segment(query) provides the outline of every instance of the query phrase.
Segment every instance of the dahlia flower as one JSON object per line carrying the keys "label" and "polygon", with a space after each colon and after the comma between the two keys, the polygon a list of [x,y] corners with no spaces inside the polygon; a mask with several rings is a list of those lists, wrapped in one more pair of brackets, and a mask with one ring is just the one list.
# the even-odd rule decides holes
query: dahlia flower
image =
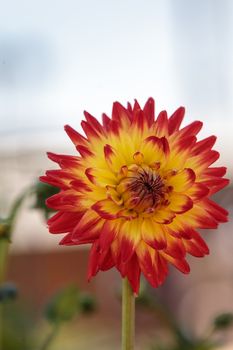
{"label": "dahlia flower", "polygon": [[215,135],[198,141],[196,136],[202,127],[202,122],[196,121],[180,129],[185,111],[181,106],[168,118],[166,111],[160,112],[155,121],[153,98],[149,98],[142,110],[137,100],[132,107],[128,102],[127,109],[117,102],[113,103],[112,118],[103,113],[102,124],[87,112],[83,112],[86,119],[81,124],[86,136],[80,134],[69,126],[65,126],[65,130],[78,151],[79,155],[74,156],[48,153],[48,157],[59,165],[60,169],[47,171],[45,176],[40,177],[42,181],[60,188],[60,192],[47,199],[47,205],[58,212],[48,220],[49,231],[56,234],[67,233],[59,244],[68,245],[92,244],[88,272],[88,279],[96,275],[99,270],[105,271],[115,266],[123,277],[127,277],[134,292],[138,293],[141,272],[154,288],[163,283],[168,273],[169,263],[184,273],[189,273],[190,269],[186,259],[187,253],[200,258],[209,253],[207,245],[196,230],[205,228],[212,229],[217,227],[219,222],[227,222],[227,211],[211,200],[210,196],[227,185],[229,181],[223,177],[226,171],[226,167],[210,167],[219,157],[219,153],[212,148],[216,140]]}

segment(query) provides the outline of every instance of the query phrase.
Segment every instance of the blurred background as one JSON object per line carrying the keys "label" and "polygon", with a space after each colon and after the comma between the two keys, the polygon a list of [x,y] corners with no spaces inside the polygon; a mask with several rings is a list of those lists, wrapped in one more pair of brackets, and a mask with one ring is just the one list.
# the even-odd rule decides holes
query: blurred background
{"label": "blurred background", "polygon": [[[0,217],[6,216],[15,198],[30,186],[36,183],[38,177],[54,165],[46,159],[46,151],[76,154],[63,129],[64,124],[69,124],[80,131],[80,124],[84,108],[99,119],[102,112],[111,113],[112,102],[117,100],[123,104],[136,98],[142,106],[150,95],[155,99],[157,113],[164,108],[170,114],[181,105],[186,107],[186,123],[198,119],[205,122],[200,138],[213,134],[219,136],[215,148],[222,153],[218,164],[228,166],[228,177],[232,179],[233,165],[231,155],[233,123],[233,2],[229,0],[117,0],[85,0],[45,0],[36,1],[22,0],[9,0],[1,3],[0,20],[0,132]],[[120,349],[120,282],[118,274],[114,271],[100,274],[90,284],[86,283],[86,272],[88,247],[64,248],[56,246],[60,238],[48,233],[42,212],[31,209],[35,201],[30,197],[23,204],[14,227],[7,278],[18,285],[20,301],[29,303],[34,318],[40,319],[46,300],[58,289],[74,282],[82,291],[88,291],[96,301],[97,309],[92,315],[79,317],[74,326],[67,327],[51,347],[55,350],[72,348],[78,337],[79,349]],[[191,274],[185,277],[172,269],[170,276],[164,286],[155,292],[145,291],[155,300],[162,300],[184,332],[192,337],[199,337],[206,332],[214,317],[220,313],[233,311],[233,252],[232,223],[232,219],[228,224],[221,225],[218,230],[203,232],[212,253],[205,259],[190,258]],[[152,305],[139,307],[137,321],[137,349],[151,349],[158,339],[167,338],[166,327],[161,326],[160,317],[152,312]],[[217,196],[217,201],[230,211],[231,219],[233,208],[233,191],[231,185]],[[230,329],[223,335],[218,347],[222,349],[233,349],[233,333]],[[43,333],[47,326],[42,322],[38,328]]]}

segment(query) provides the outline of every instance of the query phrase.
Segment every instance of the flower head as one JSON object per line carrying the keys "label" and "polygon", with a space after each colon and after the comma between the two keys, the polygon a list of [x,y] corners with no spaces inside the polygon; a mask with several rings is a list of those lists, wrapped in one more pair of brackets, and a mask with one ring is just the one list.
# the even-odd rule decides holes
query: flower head
{"label": "flower head", "polygon": [[84,112],[86,120],[81,122],[86,138],[69,126],[64,127],[80,155],[72,156],[48,153],[48,157],[59,165],[60,169],[47,171],[45,176],[40,177],[42,181],[60,188],[60,192],[47,199],[47,205],[59,212],[47,221],[51,233],[67,233],[59,244],[68,245],[92,244],[89,264],[88,277],[92,277],[100,270],[107,270],[115,266],[123,277],[127,276],[136,294],[138,292],[140,276],[142,272],[152,286],[157,287],[163,282],[168,272],[168,264],[172,264],[184,273],[189,273],[189,265],[185,259],[187,253],[201,258],[210,251],[196,230],[200,228],[216,228],[219,222],[227,222],[227,211],[208,198],[227,185],[229,180],[223,178],[226,171],[226,167],[210,167],[219,157],[219,153],[212,149],[216,139],[214,135],[198,142],[196,137],[202,126],[201,121],[195,121],[189,125],[180,128],[184,115],[184,107],[179,107],[169,119],[165,110],[160,112],[156,120],[154,114],[154,100],[150,97],[142,110],[136,100],[133,107],[129,104],[126,109],[118,102],[113,103],[112,118],[104,114],[102,126],[90,113]]}

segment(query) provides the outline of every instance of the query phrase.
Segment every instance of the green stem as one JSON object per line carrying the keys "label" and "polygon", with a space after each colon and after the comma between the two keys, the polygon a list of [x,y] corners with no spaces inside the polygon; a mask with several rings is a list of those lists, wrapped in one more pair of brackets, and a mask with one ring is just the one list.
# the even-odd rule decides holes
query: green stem
{"label": "green stem", "polygon": [[0,284],[2,284],[5,280],[5,276],[6,272],[7,262],[9,247],[9,241],[6,239],[1,239],[0,246]]}
{"label": "green stem", "polygon": [[[22,204],[24,200],[29,193],[29,190],[27,190],[16,199],[13,204],[11,208],[10,213],[6,221],[8,231],[6,233],[6,237],[4,238],[0,238],[0,286],[2,286],[5,280],[8,260],[10,241],[15,222],[17,215]],[[4,308],[4,303],[0,301],[0,349],[4,348],[3,347],[3,326],[4,314],[3,316]]]}
{"label": "green stem", "polygon": [[60,326],[58,323],[54,325],[51,332],[48,335],[41,347],[40,350],[47,350],[51,344],[54,339],[57,335],[59,331],[60,327],[58,326]]}
{"label": "green stem", "polygon": [[132,288],[127,278],[124,278],[122,282],[122,350],[133,350],[134,348],[135,326],[135,298],[133,293]]}
{"label": "green stem", "polygon": [[0,303],[0,349],[3,349],[3,321],[4,317],[3,312],[3,303]]}
{"label": "green stem", "polygon": [[[5,279],[6,269],[7,265],[7,261],[9,248],[9,244],[8,240],[2,239],[0,243],[0,286],[2,286]],[[4,348],[3,347],[3,319],[4,321],[3,309],[4,307],[3,302],[0,302],[0,349]]]}

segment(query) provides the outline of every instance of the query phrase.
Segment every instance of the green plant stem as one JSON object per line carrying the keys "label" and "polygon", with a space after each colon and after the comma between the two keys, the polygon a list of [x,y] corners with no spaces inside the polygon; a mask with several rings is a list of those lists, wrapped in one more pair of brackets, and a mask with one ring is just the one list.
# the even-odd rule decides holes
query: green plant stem
{"label": "green plant stem", "polygon": [[5,278],[7,263],[8,254],[9,248],[9,241],[6,239],[2,239],[0,243],[0,285],[4,282]]}
{"label": "green plant stem", "polygon": [[[1,287],[3,283],[5,279],[5,278],[7,263],[8,254],[9,248],[9,244],[8,240],[2,239],[0,243],[0,285]],[[4,307],[3,302],[0,302],[0,349],[4,348],[3,347],[3,318],[4,320],[3,309]]]}
{"label": "green plant stem", "polygon": [[133,293],[133,291],[129,282],[127,278],[122,279],[122,350],[132,350],[134,349],[135,327],[135,297]]}
{"label": "green plant stem", "polygon": [[3,321],[4,317],[3,312],[3,303],[0,303],[0,349],[3,349]]}
{"label": "green plant stem", "polygon": [[[31,193],[31,188],[28,188],[30,189],[26,191],[21,194],[14,202],[10,210],[10,213],[7,219],[8,225],[8,233],[6,238],[1,238],[0,241],[0,286],[2,286],[5,281],[8,260],[10,241],[15,222],[18,213],[24,200],[29,193]],[[4,348],[3,347],[3,326],[4,314],[3,316],[4,308],[4,303],[0,301],[0,349]]]}
{"label": "green plant stem", "polygon": [[60,327],[60,325],[61,324],[58,323],[54,324],[52,329],[50,333],[48,335],[41,347],[40,350],[45,350],[49,349],[50,346],[53,341],[57,335],[59,331]]}

